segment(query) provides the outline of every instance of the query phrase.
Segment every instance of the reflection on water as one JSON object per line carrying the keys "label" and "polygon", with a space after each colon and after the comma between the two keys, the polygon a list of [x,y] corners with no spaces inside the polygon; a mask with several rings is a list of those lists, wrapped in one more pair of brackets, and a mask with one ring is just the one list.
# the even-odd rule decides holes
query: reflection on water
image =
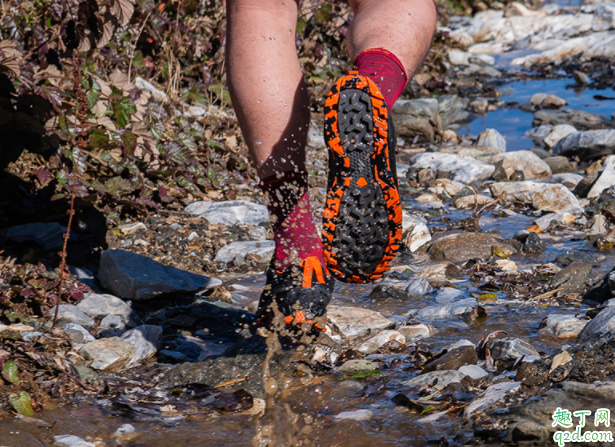
{"label": "reflection on water", "polygon": [[[536,93],[552,94],[564,99],[569,103],[566,108],[577,109],[601,115],[610,119],[615,107],[615,91],[611,89],[601,90],[585,88],[581,89],[566,88],[575,83],[571,78],[551,79],[519,81],[512,82],[500,87],[501,100],[523,104],[528,103],[532,95]],[[457,130],[460,135],[477,135],[487,128],[494,128],[507,138],[508,151],[526,150],[534,146],[533,141],[523,136],[526,131],[532,128],[533,114],[517,109],[502,108],[489,113],[485,116],[476,118],[470,123]],[[600,96],[610,99],[598,99],[594,96]]]}

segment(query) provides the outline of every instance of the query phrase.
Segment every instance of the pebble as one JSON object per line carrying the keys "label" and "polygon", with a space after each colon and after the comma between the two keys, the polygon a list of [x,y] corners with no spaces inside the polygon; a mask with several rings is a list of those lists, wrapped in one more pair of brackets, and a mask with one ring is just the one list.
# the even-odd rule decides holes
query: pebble
{"label": "pebble", "polygon": [[340,420],[347,420],[366,421],[372,419],[373,415],[372,411],[365,409],[358,410],[350,411],[340,413],[335,416],[335,419]]}
{"label": "pebble", "polygon": [[571,356],[567,351],[563,351],[553,357],[550,369],[550,372],[552,372],[560,366],[568,363],[573,360]]}
{"label": "pebble", "polygon": [[478,361],[478,357],[475,348],[472,346],[462,346],[448,351],[443,355],[429,362],[424,366],[423,373],[440,370],[454,370],[466,365],[475,365]]}
{"label": "pebble", "polygon": [[140,361],[141,361],[153,356],[157,352],[162,336],[162,327],[153,325],[141,325],[124,333],[120,338],[131,344],[135,350],[133,355],[128,364],[128,366],[132,366]]}
{"label": "pebble", "polygon": [[135,348],[128,341],[115,337],[110,338],[100,339],[90,343],[86,344],[79,350],[79,354],[87,361],[87,365],[96,370],[111,372],[120,370],[128,363],[135,353]]}
{"label": "pebble", "polygon": [[93,293],[79,302],[75,307],[90,317],[100,316],[115,315],[129,317],[133,312],[132,308],[123,300],[115,296],[108,294],[99,294]]}
{"label": "pebble", "polygon": [[478,365],[464,365],[459,368],[458,371],[463,374],[469,376],[474,379],[478,380],[490,374]]}
{"label": "pebble", "polygon": [[328,323],[334,328],[335,332],[346,338],[353,338],[367,334],[373,331],[388,329],[395,324],[386,318],[379,313],[368,309],[351,307],[335,306],[329,306],[327,313]]}
{"label": "pebble", "polygon": [[566,251],[556,257],[554,262],[558,262],[564,266],[567,266],[575,262],[588,263],[598,267],[601,264],[606,260],[606,256],[600,253],[595,252],[577,251]]}
{"label": "pebble", "polygon": [[408,315],[411,315],[415,318],[421,320],[440,319],[444,319],[471,313],[478,304],[478,301],[474,298],[468,298],[446,305],[429,306],[421,309],[412,309],[407,312]]}
{"label": "pebble", "polygon": [[489,409],[501,400],[507,395],[516,391],[520,386],[522,382],[500,382],[502,383],[497,383],[488,387],[482,397],[471,402],[464,410],[464,416],[468,417],[477,412]]}
{"label": "pebble", "polygon": [[92,342],[96,340],[94,336],[83,327],[77,324],[73,323],[68,323],[61,326],[64,331],[72,330],[81,333],[84,341],[85,342],[83,343]]}
{"label": "pebble", "polygon": [[71,435],[61,435],[59,436],[54,436],[54,445],[61,447],[96,447],[96,444],[88,442],[77,436]]}
{"label": "pebble", "polygon": [[387,343],[394,340],[402,344],[406,344],[406,339],[404,335],[397,331],[393,330],[385,330],[363,343],[357,348],[359,352],[362,352],[367,354],[371,354],[375,352]]}
{"label": "pebble", "polygon": [[430,390],[440,390],[452,383],[457,383],[461,381],[465,375],[459,371],[449,370],[444,370],[440,371],[432,371],[402,382],[402,385],[409,387],[416,387],[421,388],[426,387]]}
{"label": "pebble", "polygon": [[[58,312],[58,325],[62,326],[68,323],[73,323],[81,326],[87,329],[94,329],[94,321],[89,316],[79,309],[74,305],[60,304]],[[49,310],[49,315],[53,317],[55,310],[55,306]]]}
{"label": "pebble", "polygon": [[575,127],[568,124],[559,124],[554,126],[550,133],[544,139],[544,143],[548,148],[552,148],[556,145],[558,141],[571,134],[577,132],[577,130]]}
{"label": "pebble", "polygon": [[524,361],[530,361],[535,357],[540,358],[540,354],[536,351],[532,345],[521,339],[513,337],[508,337],[494,340],[490,345],[491,355],[494,360],[503,359],[516,359],[525,356]]}
{"label": "pebble", "polygon": [[478,140],[476,145],[479,146],[495,148],[501,152],[506,152],[507,146],[506,140],[497,130],[493,129],[486,129],[479,135]]}
{"label": "pebble", "polygon": [[403,335],[406,339],[406,341],[411,340],[417,339],[426,338],[430,336],[437,331],[430,325],[419,323],[415,324],[410,324],[398,327],[396,330]]}
{"label": "pebble", "polygon": [[261,241],[240,241],[234,242],[221,248],[216,255],[214,260],[217,262],[227,263],[244,260],[247,255],[254,255],[259,256],[263,263],[268,262],[275,250],[275,241],[263,240]]}
{"label": "pebble", "polygon": [[566,224],[574,223],[576,220],[575,216],[567,212],[560,212],[558,213],[549,213],[537,219],[534,223],[539,226],[542,231],[546,231],[553,221]]}
{"label": "pebble", "polygon": [[360,372],[367,372],[376,370],[377,368],[376,364],[367,360],[353,359],[355,360],[349,360],[336,369],[337,371],[344,374],[354,374]]}
{"label": "pebble", "polygon": [[112,434],[112,438],[119,438],[123,440],[128,440],[133,439],[133,438],[136,434],[136,430],[134,426],[130,424],[123,424]]}
{"label": "pebble", "polygon": [[589,320],[585,320],[577,318],[574,316],[553,314],[555,315],[550,315],[541,322],[538,334],[542,336],[550,336],[562,339],[569,339],[576,338],[582,330],[587,324]]}

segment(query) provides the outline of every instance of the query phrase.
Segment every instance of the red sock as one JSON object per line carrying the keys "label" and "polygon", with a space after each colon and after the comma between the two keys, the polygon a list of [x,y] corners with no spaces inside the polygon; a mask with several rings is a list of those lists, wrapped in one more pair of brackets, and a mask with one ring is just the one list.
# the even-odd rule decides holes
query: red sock
{"label": "red sock", "polygon": [[[272,225],[276,247],[274,255],[274,265],[277,270],[284,270],[294,262],[300,262],[311,256],[316,256],[324,267],[323,246],[315,226],[310,204],[306,172],[287,172],[280,177],[273,176],[261,181],[259,186],[265,195],[270,214],[273,218]],[[296,252],[296,260],[290,257]]]}
{"label": "red sock", "polygon": [[379,48],[377,49],[369,49],[362,52],[357,56],[354,62],[354,66],[361,76],[369,77],[380,89],[389,107],[392,108],[396,100],[400,96],[404,89],[408,79],[404,67],[397,57],[392,52]]}

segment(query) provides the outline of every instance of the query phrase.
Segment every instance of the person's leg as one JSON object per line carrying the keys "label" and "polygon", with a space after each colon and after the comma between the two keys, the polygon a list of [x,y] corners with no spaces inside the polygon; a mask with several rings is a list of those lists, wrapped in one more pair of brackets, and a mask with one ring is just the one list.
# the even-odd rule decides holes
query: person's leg
{"label": "person's leg", "polygon": [[227,0],[227,39],[226,44],[227,78],[232,101],[243,135],[261,179],[260,186],[264,193],[272,220],[276,248],[267,277],[267,284],[259,306],[259,316],[271,316],[270,305],[274,300],[288,322],[309,320],[314,316],[321,316],[331,297],[334,282],[324,266],[322,243],[315,226],[309,200],[307,177],[305,170],[305,148],[310,119],[309,100],[297,55],[295,41],[298,9],[295,0]]}
{"label": "person's leg", "polygon": [[376,281],[386,272],[399,249],[402,232],[402,214],[395,163],[396,136],[393,127],[390,110],[406,85],[409,75],[413,75],[421,64],[429,48],[436,21],[435,9],[432,0],[349,0],[355,16],[348,34],[347,45],[356,69],[338,80],[332,88],[325,103],[325,139],[330,153],[329,174],[329,187],[323,219],[323,235],[325,259],[331,272],[341,281],[360,283]]}

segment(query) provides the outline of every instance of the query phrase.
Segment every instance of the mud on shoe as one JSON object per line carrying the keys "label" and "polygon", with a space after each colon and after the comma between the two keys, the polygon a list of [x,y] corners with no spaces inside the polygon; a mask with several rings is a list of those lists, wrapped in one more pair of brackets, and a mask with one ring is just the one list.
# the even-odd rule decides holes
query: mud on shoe
{"label": "mud on shoe", "polygon": [[306,326],[316,333],[326,329],[315,320],[325,314],[327,306],[331,300],[335,279],[328,271],[326,267],[322,265],[316,256],[306,258],[300,265],[293,265],[283,271],[278,271],[271,266],[267,272],[267,280],[265,288],[261,296],[256,317],[259,324],[270,325],[276,318],[276,309],[281,314],[287,327],[300,327],[305,331]]}
{"label": "mud on shoe", "polygon": [[363,283],[376,281],[389,269],[391,261],[398,252],[402,233],[402,213],[399,196],[395,160],[396,136],[388,107],[381,92],[372,80],[352,71],[335,83],[326,99],[324,132],[329,154],[329,170],[327,198],[323,218],[323,233],[324,255],[329,269],[338,280],[353,283]]}

